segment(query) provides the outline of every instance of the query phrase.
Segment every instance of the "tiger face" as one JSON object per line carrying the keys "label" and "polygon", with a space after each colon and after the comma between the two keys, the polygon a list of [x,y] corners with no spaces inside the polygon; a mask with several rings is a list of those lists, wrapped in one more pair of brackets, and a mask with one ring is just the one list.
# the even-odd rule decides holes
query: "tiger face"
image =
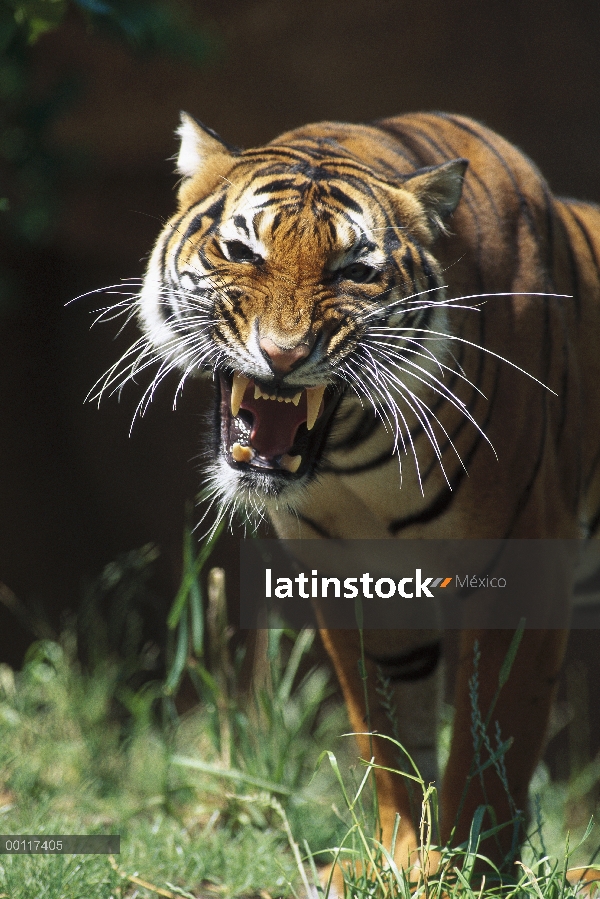
{"label": "tiger face", "polygon": [[[153,251],[140,297],[140,319],[150,347],[162,358],[161,372],[180,369],[183,378],[204,371],[213,372],[216,388],[216,438],[210,478],[221,502],[235,506],[282,504],[293,509],[306,484],[315,476],[327,447],[327,438],[343,398],[350,393],[373,404],[398,439],[402,428],[406,378],[425,383],[432,363],[418,339],[424,327],[442,333],[445,324],[442,271],[431,250],[436,237],[459,202],[466,161],[460,158],[393,181],[388,171],[369,167],[349,150],[327,138],[282,139],[259,150],[240,152],[226,146],[215,134],[183,114],[178,169],[183,178],[179,193],[179,210],[164,229]],[[404,331],[404,339],[370,341],[369,334],[397,326]]]}

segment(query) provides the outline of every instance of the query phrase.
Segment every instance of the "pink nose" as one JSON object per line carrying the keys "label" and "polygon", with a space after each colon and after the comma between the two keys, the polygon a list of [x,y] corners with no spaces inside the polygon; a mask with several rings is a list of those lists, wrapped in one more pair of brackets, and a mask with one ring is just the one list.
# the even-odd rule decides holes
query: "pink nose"
{"label": "pink nose", "polygon": [[290,349],[284,349],[278,346],[274,341],[267,337],[260,339],[259,344],[264,353],[268,356],[271,366],[276,373],[282,374],[289,373],[296,363],[308,356],[310,352],[310,347],[307,343],[302,343]]}

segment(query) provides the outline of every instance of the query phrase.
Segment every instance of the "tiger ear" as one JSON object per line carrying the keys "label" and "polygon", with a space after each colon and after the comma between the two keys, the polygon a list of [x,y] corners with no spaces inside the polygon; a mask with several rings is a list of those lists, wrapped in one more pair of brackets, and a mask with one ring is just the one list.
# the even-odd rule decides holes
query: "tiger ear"
{"label": "tiger ear", "polygon": [[225,142],[212,130],[185,112],[181,112],[181,123],[176,132],[180,139],[180,146],[176,162],[176,170],[184,179],[180,191],[180,195],[184,192],[190,179],[199,180],[206,191],[211,189],[219,176],[226,175],[240,151]]}
{"label": "tiger ear", "polygon": [[454,212],[461,198],[462,188],[464,178],[468,164],[468,159],[458,158],[449,162],[439,165],[420,169],[410,176],[403,182],[402,187],[413,195],[419,202],[424,210],[430,227],[435,234],[446,231],[444,220]]}

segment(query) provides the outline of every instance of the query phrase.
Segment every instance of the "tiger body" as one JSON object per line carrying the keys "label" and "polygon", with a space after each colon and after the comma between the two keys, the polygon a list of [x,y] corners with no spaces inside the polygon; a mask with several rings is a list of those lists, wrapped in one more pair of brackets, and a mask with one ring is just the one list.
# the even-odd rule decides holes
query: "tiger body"
{"label": "tiger body", "polygon": [[[186,116],[181,127],[179,211],[163,231],[153,253],[138,305],[149,354],[162,360],[161,371],[213,369],[217,383],[217,427],[208,477],[220,507],[268,514],[281,537],[402,538],[573,538],[594,536],[600,527],[600,353],[600,210],[593,205],[556,199],[534,165],[518,149],[476,122],[457,116],[416,113],[365,125],[322,123],[293,130],[258,150],[237,152]],[[558,569],[544,573],[550,583],[561,580],[560,599],[565,609],[565,630],[528,631],[496,711],[504,735],[516,738],[506,762],[516,806],[525,808],[528,783],[540,752],[566,636],[571,574]],[[440,635],[432,632],[367,632],[371,729],[390,730],[376,693],[376,664],[395,678],[401,737],[427,776],[435,777],[435,711],[441,681],[426,658]],[[469,681],[476,638],[482,647],[481,707],[491,700],[511,635],[503,631],[465,630],[461,636],[454,735],[443,791],[442,838],[451,833],[471,759]],[[323,620],[323,638],[338,673],[355,731],[365,730],[364,686],[358,675],[356,634],[328,629]],[[391,834],[395,812],[402,812],[397,855],[404,862],[416,843],[404,782],[382,771],[378,773],[384,837]],[[481,785],[471,785],[456,836],[465,839],[473,809],[484,800]],[[489,779],[485,793],[501,819],[510,815],[503,789]],[[376,760],[395,768],[395,749],[385,740],[375,740]],[[408,669],[424,646],[422,677]]]}

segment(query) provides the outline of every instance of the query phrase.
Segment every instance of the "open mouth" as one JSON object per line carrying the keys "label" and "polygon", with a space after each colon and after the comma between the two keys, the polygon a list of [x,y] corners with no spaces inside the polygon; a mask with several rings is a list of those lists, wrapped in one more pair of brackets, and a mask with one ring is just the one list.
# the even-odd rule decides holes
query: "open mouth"
{"label": "open mouth", "polygon": [[325,385],[303,388],[287,388],[261,384],[235,372],[231,378],[220,374],[220,421],[222,446],[228,463],[233,467],[255,469],[263,473],[281,473],[293,478],[300,477],[313,465],[323,446],[326,434],[326,426],[340,398],[339,391]]}

